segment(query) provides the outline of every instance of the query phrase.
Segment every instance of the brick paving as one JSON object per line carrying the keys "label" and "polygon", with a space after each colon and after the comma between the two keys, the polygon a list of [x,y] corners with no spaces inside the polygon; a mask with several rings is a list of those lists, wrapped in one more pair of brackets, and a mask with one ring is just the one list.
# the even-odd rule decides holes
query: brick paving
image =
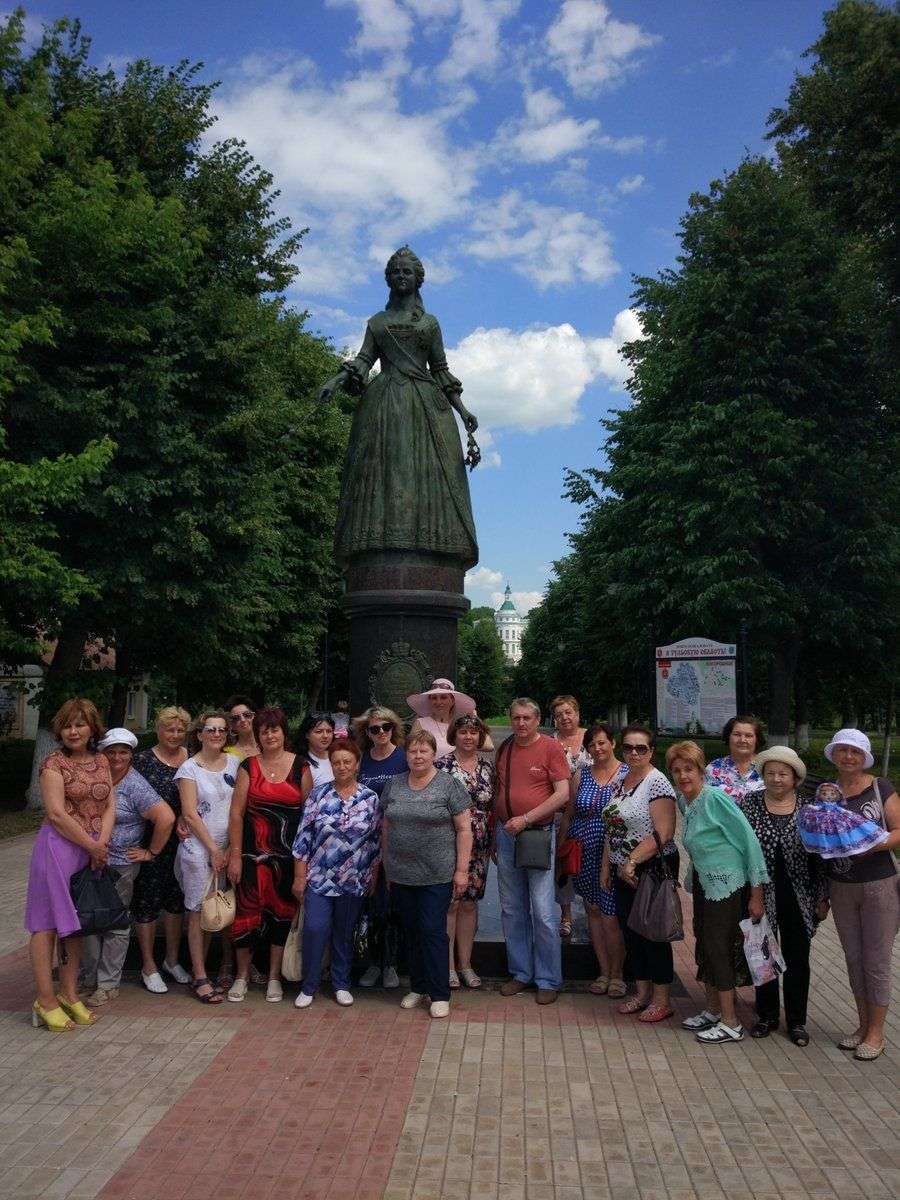
{"label": "brick paving", "polygon": [[[52,1036],[27,1024],[32,992],[21,924],[30,837],[0,844],[0,1196],[126,1200],[282,1198],[316,1200],[724,1200],[724,1196],[768,1200],[888,1200],[900,1194],[900,1025],[895,1012],[888,1024],[891,1048],[875,1063],[856,1063],[833,1043],[854,1025],[843,960],[830,922],[814,941],[809,1048],[798,1049],[782,1036],[725,1047],[701,1047],[672,1021],[648,1028],[616,1014],[613,1002],[568,991],[553,1008],[537,1008],[530,993],[507,1000],[491,989],[455,996],[450,1021],[431,1022],[424,1010],[402,1012],[398,994],[359,994],[353,1009],[338,1009],[326,995],[301,1014],[288,1001],[272,1006],[255,990],[244,1004],[202,1008],[180,988],[155,998],[129,981],[95,1027]],[[676,947],[676,968],[689,994],[674,1001],[678,1017],[695,1010],[701,994],[693,980],[692,945]]]}

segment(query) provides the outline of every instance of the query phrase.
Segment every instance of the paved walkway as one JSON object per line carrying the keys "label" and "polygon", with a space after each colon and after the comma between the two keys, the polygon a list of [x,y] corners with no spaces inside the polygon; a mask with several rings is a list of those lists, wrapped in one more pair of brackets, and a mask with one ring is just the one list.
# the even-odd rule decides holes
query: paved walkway
{"label": "paved walkway", "polygon": [[[32,995],[21,921],[30,837],[0,843],[0,1198],[265,1200],[598,1200],[890,1200],[900,1194],[900,1021],[889,1021],[890,1050],[872,1064],[857,1063],[833,1045],[853,1024],[842,957],[830,922],[814,940],[811,1046],[801,1051],[781,1036],[727,1047],[703,1048],[673,1022],[646,1028],[616,1014],[612,1003],[583,992],[566,993],[552,1008],[538,1008],[529,994],[506,1001],[493,989],[458,995],[449,1021],[431,1022],[424,1011],[400,1012],[396,994],[364,994],[346,1011],[324,996],[302,1014],[288,1002],[270,1006],[256,990],[244,1004],[202,1008],[180,988],[155,998],[129,982],[96,1026],[60,1036],[30,1029],[27,1017]],[[697,1008],[690,944],[677,948],[677,969],[691,995],[674,1002],[680,1016]]]}

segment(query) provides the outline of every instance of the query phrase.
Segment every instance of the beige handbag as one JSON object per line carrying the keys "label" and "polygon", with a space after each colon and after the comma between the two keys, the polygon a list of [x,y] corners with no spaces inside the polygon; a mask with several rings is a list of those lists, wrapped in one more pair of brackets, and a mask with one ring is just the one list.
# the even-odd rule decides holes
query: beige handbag
{"label": "beige handbag", "polygon": [[303,907],[298,905],[298,910],[291,925],[284,948],[281,969],[281,974],[284,979],[291,982],[300,982],[302,978],[302,959],[300,939],[302,935],[303,921]]}
{"label": "beige handbag", "polygon": [[201,903],[200,914],[200,926],[204,932],[220,932],[228,927],[234,920],[236,913],[236,897],[234,889],[229,884],[224,891],[219,887],[218,874],[212,871],[207,892]]}

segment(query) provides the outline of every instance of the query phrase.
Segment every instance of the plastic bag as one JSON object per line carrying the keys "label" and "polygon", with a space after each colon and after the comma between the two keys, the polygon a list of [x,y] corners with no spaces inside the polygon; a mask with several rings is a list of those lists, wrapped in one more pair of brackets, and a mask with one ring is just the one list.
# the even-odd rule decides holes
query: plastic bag
{"label": "plastic bag", "polygon": [[749,917],[741,921],[740,926],[744,939],[744,951],[754,986],[759,987],[777,978],[786,971],[786,964],[768,918],[764,915],[759,922],[754,923]]}
{"label": "plastic bag", "polygon": [[82,935],[98,934],[113,930],[124,929],[130,927],[131,919],[128,907],[123,903],[116,886],[118,874],[113,868],[104,867],[94,872],[89,865],[72,875],[70,882],[70,891],[80,924]]}
{"label": "plastic bag", "polygon": [[300,982],[302,978],[302,959],[300,938],[302,933],[303,915],[303,907],[299,906],[290,928],[285,945],[282,960],[281,973],[284,979],[291,982]]}

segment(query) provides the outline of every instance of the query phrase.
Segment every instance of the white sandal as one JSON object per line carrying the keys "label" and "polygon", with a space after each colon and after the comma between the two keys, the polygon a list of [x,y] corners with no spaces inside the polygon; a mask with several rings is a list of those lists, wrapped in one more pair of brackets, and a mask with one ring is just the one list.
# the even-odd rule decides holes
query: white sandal
{"label": "white sandal", "polygon": [[696,1034],[696,1040],[705,1044],[717,1044],[729,1042],[737,1042],[744,1039],[744,1031],[742,1026],[731,1027],[720,1021],[713,1026]]}
{"label": "white sandal", "polygon": [[473,989],[482,987],[482,980],[471,967],[459,969],[459,975],[466,986]]}
{"label": "white sandal", "polygon": [[700,1032],[711,1028],[720,1023],[721,1018],[720,1014],[715,1014],[708,1010],[704,1010],[697,1015],[685,1019],[681,1022],[682,1028],[692,1032]]}
{"label": "white sandal", "polygon": [[245,1000],[248,989],[248,982],[245,978],[237,977],[227,992],[227,1000],[233,1002],[241,1002]]}

